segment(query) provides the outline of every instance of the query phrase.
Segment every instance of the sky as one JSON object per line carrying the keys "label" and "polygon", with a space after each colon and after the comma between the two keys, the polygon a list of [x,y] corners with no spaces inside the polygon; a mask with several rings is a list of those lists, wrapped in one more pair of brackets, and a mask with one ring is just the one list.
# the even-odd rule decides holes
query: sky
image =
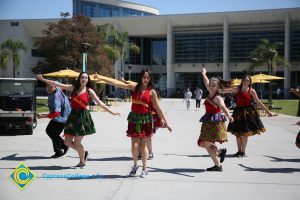
{"label": "sky", "polygon": [[[128,1],[153,7],[160,10],[160,15],[173,14],[199,13],[220,12],[232,11],[255,10],[271,9],[300,7],[300,0],[128,0]],[[72,13],[72,0],[0,0],[0,19],[37,19],[60,18],[60,12],[67,12]]]}

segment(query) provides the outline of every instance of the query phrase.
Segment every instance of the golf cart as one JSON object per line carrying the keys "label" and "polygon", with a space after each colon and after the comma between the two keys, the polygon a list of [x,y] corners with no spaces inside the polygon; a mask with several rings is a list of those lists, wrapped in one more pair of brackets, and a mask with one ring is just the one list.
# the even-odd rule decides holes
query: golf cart
{"label": "golf cart", "polygon": [[0,134],[10,135],[8,134],[16,135],[16,133],[21,132],[27,135],[31,135],[33,132],[33,130],[36,126],[36,79],[30,78],[0,78]]}

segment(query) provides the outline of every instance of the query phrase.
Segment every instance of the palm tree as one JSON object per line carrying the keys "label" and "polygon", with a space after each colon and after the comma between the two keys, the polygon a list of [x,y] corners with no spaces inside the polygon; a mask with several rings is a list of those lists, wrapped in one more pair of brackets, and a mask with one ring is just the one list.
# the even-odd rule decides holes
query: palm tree
{"label": "palm tree", "polygon": [[120,57],[121,59],[121,72],[123,71],[124,61],[127,57],[128,50],[132,51],[137,54],[138,54],[140,53],[140,49],[137,45],[132,42],[128,42],[128,33],[126,32],[119,32],[115,30],[113,26],[109,24],[105,24],[103,25],[99,25],[98,24],[97,29],[102,38],[104,38],[106,45],[104,46],[104,50],[110,59],[114,62],[116,62]]}
{"label": "palm tree", "polygon": [[[283,57],[278,54],[278,48],[282,47],[282,42],[278,42],[270,43],[268,39],[261,39],[261,40],[257,47],[250,54],[251,59],[252,57],[252,61],[250,64],[248,69],[249,71],[253,71],[256,67],[267,65],[267,67],[269,75],[275,75],[277,67],[278,64],[283,66],[285,67],[289,67],[289,65],[287,61]],[[269,87],[269,102],[273,101],[272,100],[272,85],[270,82]]]}
{"label": "palm tree", "polygon": [[11,40],[13,39],[8,39],[1,44],[1,49],[2,51],[0,55],[0,68],[1,66],[2,70],[6,70],[10,57],[12,57],[13,67],[13,77],[15,78],[16,73],[15,73],[20,64],[20,56],[19,52],[20,50],[24,50],[26,51],[27,49],[24,44],[20,41],[19,40],[15,41]]}

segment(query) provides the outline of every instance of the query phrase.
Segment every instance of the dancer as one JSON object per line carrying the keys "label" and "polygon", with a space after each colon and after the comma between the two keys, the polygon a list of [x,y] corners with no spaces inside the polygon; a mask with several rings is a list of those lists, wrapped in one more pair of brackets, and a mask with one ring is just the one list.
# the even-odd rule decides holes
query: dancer
{"label": "dancer", "polygon": [[253,98],[257,105],[267,113],[270,118],[273,114],[262,104],[257,95],[255,90],[252,87],[252,81],[250,75],[245,75],[242,79],[241,84],[236,88],[232,88],[228,90],[224,90],[220,92],[227,93],[236,93],[236,106],[234,109],[232,117],[234,118],[234,122],[229,124],[227,130],[237,137],[236,138],[238,148],[238,152],[233,155],[237,157],[242,157],[246,156],[246,149],[249,136],[252,136],[266,131],[260,119],[257,110],[251,105],[251,101]]}
{"label": "dancer", "polygon": [[298,107],[297,116],[300,117],[300,89],[299,88],[293,89],[295,88],[291,88],[290,91],[291,92],[296,95],[299,99],[298,103]]}
{"label": "dancer", "polygon": [[[202,122],[201,131],[198,141],[198,146],[206,149],[209,154],[215,165],[213,167],[207,168],[207,171],[223,171],[222,164],[224,160],[226,155],[226,149],[221,149],[216,146],[215,143],[216,142],[222,143],[227,141],[227,137],[226,128],[225,124],[226,118],[222,112],[221,114],[221,109],[225,113],[231,123],[233,119],[230,114],[224,103],[223,98],[219,94],[218,90],[230,87],[231,83],[230,81],[226,81],[218,77],[213,77],[209,79],[206,74],[206,69],[202,67],[202,75],[204,83],[209,93],[204,103],[206,110],[205,116],[201,117],[200,122]],[[216,157],[220,156],[220,160]]]}
{"label": "dancer", "polygon": [[[153,120],[151,112],[152,108],[155,109],[160,119],[160,123],[162,124],[162,127],[166,127],[171,133],[172,129],[168,124],[164,115],[158,103],[158,99],[157,94],[155,90],[150,71],[147,69],[143,69],[140,74],[139,79],[137,84],[125,84],[119,81],[102,80],[107,82],[107,83],[124,89],[128,89],[133,91],[131,112],[129,114],[127,119],[128,121],[128,125],[127,136],[131,137],[132,147],[132,153],[134,165],[130,172],[130,176],[135,176],[139,167],[138,164],[138,160],[139,146],[141,147],[142,167],[141,178],[145,178],[148,174],[147,167],[147,138],[151,138],[153,133]],[[95,74],[94,78],[101,80],[101,77]]]}
{"label": "dancer", "polygon": [[84,136],[92,134],[96,132],[93,121],[89,112],[87,109],[87,105],[90,98],[94,100],[97,104],[103,108],[108,112],[113,115],[121,115],[117,112],[113,112],[101,101],[99,99],[92,88],[90,78],[86,72],[81,72],[79,75],[77,80],[74,85],[68,84],[63,84],[56,81],[49,80],[45,79],[40,75],[37,76],[37,79],[46,83],[51,84],[66,90],[72,91],[71,100],[71,106],[72,110],[67,120],[64,132],[65,140],[65,144],[70,147],[77,151],[79,156],[80,162],[76,167],[84,168],[88,155],[88,151],[86,151],[81,143],[84,137]]}
{"label": "dancer", "polygon": [[66,121],[71,111],[70,103],[68,99],[62,91],[58,88],[57,88],[53,85],[47,84],[46,88],[47,90],[48,95],[49,93],[48,100],[49,114],[37,114],[37,118],[39,119],[44,118],[49,118],[51,119],[46,129],[46,132],[52,141],[53,147],[55,154],[50,157],[52,158],[58,158],[64,156],[67,152],[69,148],[64,144],[64,140],[62,139],[60,135],[61,133],[64,129]]}
{"label": "dancer", "polygon": [[[155,109],[152,108],[153,127],[153,134],[155,134],[157,129],[162,127],[160,121],[160,120]],[[147,138],[147,142],[148,156],[148,160],[152,160],[154,157],[152,145],[152,137],[148,137],[150,138]],[[137,83],[132,81],[126,80],[122,77],[121,76],[121,81],[124,83],[129,85],[132,84],[133,84],[135,87]],[[140,150],[141,148],[139,147],[138,161],[139,160],[141,160],[141,155]],[[160,99],[161,98],[158,92],[157,95],[158,99]]]}

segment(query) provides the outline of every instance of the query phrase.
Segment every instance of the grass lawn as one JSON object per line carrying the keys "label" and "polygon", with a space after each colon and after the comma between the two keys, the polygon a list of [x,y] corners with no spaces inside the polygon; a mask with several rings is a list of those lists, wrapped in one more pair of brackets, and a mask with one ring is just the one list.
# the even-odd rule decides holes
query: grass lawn
{"label": "grass lawn", "polygon": [[48,100],[46,99],[37,99],[37,113],[45,112],[49,112],[49,111],[48,107],[43,105],[38,105],[41,104],[47,104],[48,102]]}
{"label": "grass lawn", "polygon": [[274,107],[282,107],[282,110],[280,110],[280,113],[293,116],[296,116],[298,109],[298,101],[300,100],[272,100],[272,101],[274,105]]}

